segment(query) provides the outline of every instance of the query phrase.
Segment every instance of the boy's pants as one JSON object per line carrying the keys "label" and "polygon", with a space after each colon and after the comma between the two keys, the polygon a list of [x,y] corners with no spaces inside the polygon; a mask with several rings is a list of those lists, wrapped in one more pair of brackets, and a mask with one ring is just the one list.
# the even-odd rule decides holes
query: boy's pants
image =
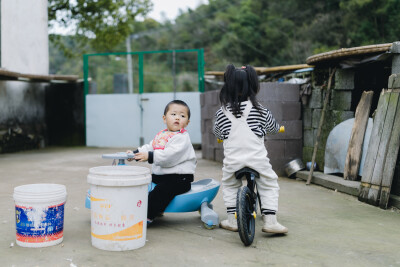
{"label": "boy's pants", "polygon": [[191,182],[183,180],[179,180],[175,181],[169,181],[165,183],[158,183],[153,190],[149,193],[148,200],[148,213],[147,218],[152,220],[153,219],[164,211],[173,198],[178,195],[187,192],[191,189]]}

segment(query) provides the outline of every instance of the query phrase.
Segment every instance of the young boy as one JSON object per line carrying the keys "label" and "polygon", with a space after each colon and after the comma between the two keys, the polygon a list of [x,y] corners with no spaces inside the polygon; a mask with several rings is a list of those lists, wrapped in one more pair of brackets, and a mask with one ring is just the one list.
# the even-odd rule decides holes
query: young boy
{"label": "young boy", "polygon": [[[155,188],[149,193],[148,202],[148,222],[151,223],[155,217],[162,213],[175,196],[186,192],[190,190],[193,179],[196,166],[196,159],[194,150],[188,133],[185,129],[190,121],[190,110],[187,104],[180,100],[175,100],[168,103],[164,111],[163,120],[167,127],[167,129],[160,131],[150,143],[138,148],[138,150],[134,151],[135,155],[134,159],[141,162],[148,161],[152,166],[152,182],[156,184]],[[127,153],[132,153],[132,151],[127,151]]]}

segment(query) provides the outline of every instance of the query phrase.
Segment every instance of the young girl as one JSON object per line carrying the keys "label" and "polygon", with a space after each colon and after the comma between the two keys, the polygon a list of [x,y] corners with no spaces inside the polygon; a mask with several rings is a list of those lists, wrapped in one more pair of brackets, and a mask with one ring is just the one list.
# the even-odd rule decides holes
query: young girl
{"label": "young girl", "polygon": [[[189,123],[190,115],[190,110],[188,106],[185,102],[179,100],[175,100],[168,103],[164,111],[163,120],[167,127],[165,130],[160,131],[150,143],[138,148],[138,150],[134,151],[135,155],[134,159],[141,162],[148,161],[152,166],[152,182],[156,184],[155,188],[149,193],[148,200],[148,223],[151,223],[155,217],[161,214],[175,196],[186,192],[190,190],[193,181],[196,164],[196,159],[195,152],[188,133],[185,129]],[[129,149],[126,153],[133,153]]]}
{"label": "young girl", "polygon": [[257,73],[252,66],[246,66],[236,69],[232,64],[227,66],[224,76],[224,84],[220,92],[219,96],[222,107],[217,111],[215,116],[214,133],[219,140],[223,140],[224,152],[222,185],[223,187],[223,199],[227,208],[228,218],[220,222],[220,227],[232,231],[238,231],[237,222],[235,218],[236,206],[236,199],[238,190],[242,185],[241,179],[236,179],[235,172],[244,167],[249,167],[259,172],[260,178],[256,179],[257,188],[261,199],[261,210],[264,224],[263,225],[262,232],[273,233],[287,233],[288,229],[277,222],[276,213],[278,209],[279,186],[277,181],[278,177],[274,172],[267,156],[267,151],[264,144],[264,136],[268,133],[277,133],[280,127],[268,109],[261,106],[256,99],[256,95],[259,91],[259,85]]}

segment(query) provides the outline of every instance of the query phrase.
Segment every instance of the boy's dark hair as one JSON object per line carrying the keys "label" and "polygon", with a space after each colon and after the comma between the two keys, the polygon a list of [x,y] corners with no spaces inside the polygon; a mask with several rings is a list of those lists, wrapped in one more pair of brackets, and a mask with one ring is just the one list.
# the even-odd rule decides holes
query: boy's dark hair
{"label": "boy's dark hair", "polygon": [[188,111],[188,119],[190,119],[190,109],[189,107],[184,101],[180,100],[172,100],[174,101],[170,101],[166,106],[164,110],[164,115],[166,115],[169,109],[169,106],[172,104],[176,104],[181,105],[186,107]]}
{"label": "boy's dark hair", "polygon": [[234,64],[229,64],[226,68],[224,75],[224,84],[220,92],[219,97],[221,104],[226,108],[228,104],[232,109],[233,115],[241,115],[242,113],[240,109],[240,102],[250,100],[254,107],[259,111],[260,107],[256,99],[256,95],[259,91],[259,83],[257,74],[255,70],[252,66],[248,65],[244,66],[240,68],[235,68]]}

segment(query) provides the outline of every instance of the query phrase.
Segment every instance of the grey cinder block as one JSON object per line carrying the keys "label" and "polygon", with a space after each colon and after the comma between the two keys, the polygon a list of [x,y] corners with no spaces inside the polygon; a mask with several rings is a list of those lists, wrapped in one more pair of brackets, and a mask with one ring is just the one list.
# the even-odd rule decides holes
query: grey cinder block
{"label": "grey cinder block", "polygon": [[200,96],[200,106],[203,107],[205,103],[205,93],[201,93]]}
{"label": "grey cinder block", "polygon": [[208,114],[207,113],[207,118],[212,119],[212,121],[215,117],[215,114],[220,107],[218,106],[207,106]]}
{"label": "grey cinder block", "polygon": [[303,130],[303,142],[304,146],[309,147],[313,147],[314,145],[314,129],[312,128],[308,128]]}
{"label": "grey cinder block", "polygon": [[313,110],[312,111],[312,128],[318,128],[320,121],[322,110],[323,109],[315,109]]}
{"label": "grey cinder block", "polygon": [[354,84],[354,79],[355,73],[353,69],[337,69],[335,75],[335,80],[334,89],[337,90],[350,90],[354,89],[355,85]]}
{"label": "grey cinder block", "polygon": [[286,126],[285,127],[285,132],[283,133],[277,133],[272,135],[266,135],[265,139],[268,140],[276,140],[281,139],[279,140],[286,139],[284,140],[291,139],[302,139],[302,122],[301,120],[297,120],[295,121],[283,121],[280,125]]}
{"label": "grey cinder block", "polygon": [[312,127],[312,109],[308,108],[304,108],[303,111],[303,116],[302,121],[303,119],[303,125],[305,128],[309,128]]}
{"label": "grey cinder block", "polygon": [[208,110],[206,106],[202,106],[201,109],[201,120],[205,120],[209,119],[208,114]]}
{"label": "grey cinder block", "polygon": [[303,147],[301,139],[297,139],[292,140],[286,140],[285,143],[285,152],[284,157],[287,158],[302,158],[302,147]]}
{"label": "grey cinder block", "polygon": [[202,158],[204,158],[210,160],[214,160],[214,148],[211,148],[206,146],[202,146]]}
{"label": "grey cinder block", "polygon": [[390,52],[393,53],[399,54],[400,52],[400,41],[395,41],[397,42],[393,42],[391,47]]}
{"label": "grey cinder block", "polygon": [[329,109],[332,110],[342,110],[347,111],[351,109],[351,103],[352,95],[352,91],[333,90],[331,96]]}
{"label": "grey cinder block", "polygon": [[215,161],[222,162],[224,158],[224,156],[223,149],[217,148],[216,150],[215,148],[214,155],[215,153],[214,159],[215,157]]}
{"label": "grey cinder block", "polygon": [[285,145],[285,141],[283,140],[266,140],[265,142],[265,146],[268,152],[268,154],[273,153],[273,154],[278,153],[282,154],[282,156],[284,155]]}
{"label": "grey cinder block", "polygon": [[295,102],[289,101],[291,102],[281,101],[263,101],[261,102],[260,102],[264,107],[271,111],[272,114],[276,120],[281,121],[297,120],[301,119],[301,103],[299,102]]}
{"label": "grey cinder block", "polygon": [[313,89],[312,92],[309,102],[309,103],[308,107],[313,109],[317,109],[322,108],[323,104],[322,98],[323,100],[323,94],[321,89]]}
{"label": "grey cinder block", "polygon": [[218,92],[214,90],[215,91],[209,91],[204,93],[205,95],[205,105],[207,106],[211,105],[215,105],[218,104]]}
{"label": "grey cinder block", "polygon": [[266,82],[268,83],[262,82],[264,83],[260,83],[260,91],[258,97],[259,101],[299,101],[300,97],[299,94],[300,90],[300,86],[296,84],[287,84],[271,82]]}

